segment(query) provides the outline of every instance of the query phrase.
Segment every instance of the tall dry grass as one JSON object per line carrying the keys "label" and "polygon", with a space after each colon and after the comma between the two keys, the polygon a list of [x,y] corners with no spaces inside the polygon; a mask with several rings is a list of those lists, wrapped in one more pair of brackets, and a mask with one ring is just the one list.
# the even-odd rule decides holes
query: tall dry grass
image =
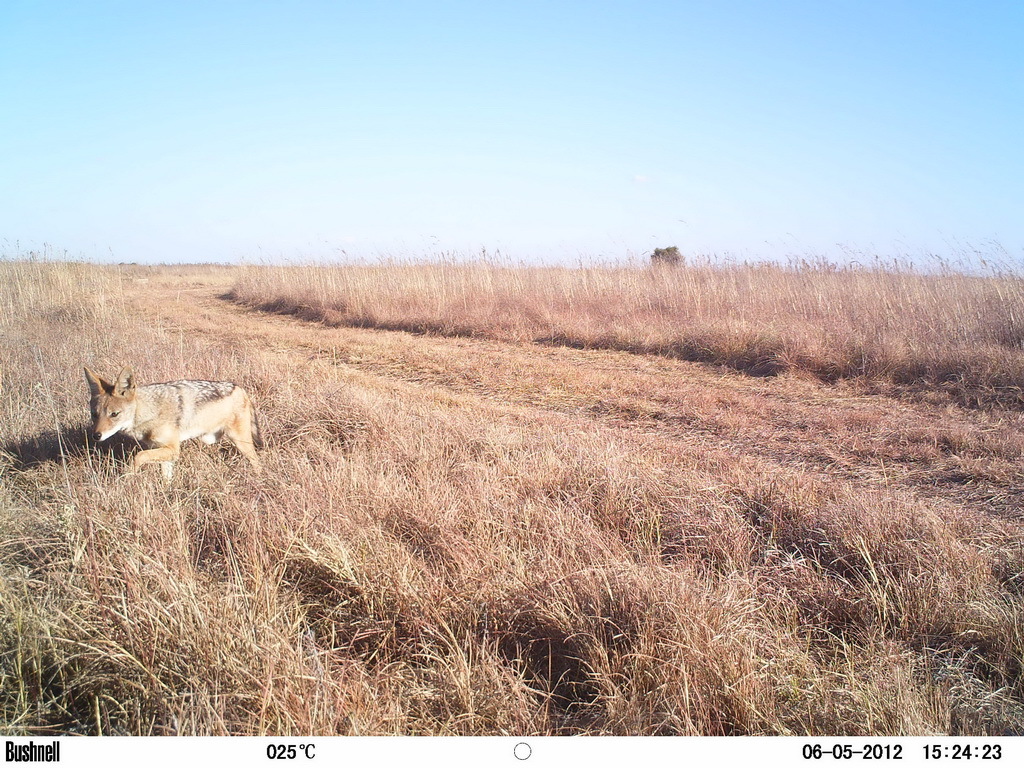
{"label": "tall dry grass", "polygon": [[[561,413],[512,407],[378,377],[268,344],[194,335],[144,319],[127,299],[137,275],[77,264],[0,264],[4,296],[0,376],[0,723],[8,733],[253,734],[836,734],[1021,733],[1024,716],[1021,524],[918,497],[905,488],[866,490],[761,459],[624,433]],[[125,447],[87,446],[83,362],[107,371],[126,361],[151,380],[185,376],[234,379],[253,392],[268,440],[265,473],[256,475],[234,454],[189,444],[170,487],[155,473],[126,474]]]}
{"label": "tall dry grass", "polygon": [[236,301],[265,310],[294,314],[329,324],[515,340],[650,353],[728,366],[757,375],[771,375],[791,370],[805,371],[824,381],[855,378],[918,390],[946,392],[961,403],[1024,406],[1024,277],[1010,270],[979,277],[945,267],[927,273],[899,264],[837,266],[829,264],[690,264],[678,267],[513,268],[489,263],[440,262],[350,266],[250,267],[241,273],[230,294]]}

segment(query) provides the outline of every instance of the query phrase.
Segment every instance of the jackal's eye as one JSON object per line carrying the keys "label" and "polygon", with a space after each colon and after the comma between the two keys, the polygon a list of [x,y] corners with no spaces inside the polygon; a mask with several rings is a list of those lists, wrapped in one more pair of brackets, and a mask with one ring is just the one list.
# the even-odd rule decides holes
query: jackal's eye
{"label": "jackal's eye", "polygon": [[113,411],[109,414],[111,418],[115,418],[119,416],[120,411]]}

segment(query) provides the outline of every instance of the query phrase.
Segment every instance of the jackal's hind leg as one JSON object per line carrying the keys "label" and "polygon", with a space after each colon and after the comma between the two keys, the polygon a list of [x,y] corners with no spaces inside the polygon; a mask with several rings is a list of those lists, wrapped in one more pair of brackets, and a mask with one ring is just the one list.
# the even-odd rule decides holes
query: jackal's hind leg
{"label": "jackal's hind leg", "polygon": [[226,427],[223,434],[251,464],[257,470],[261,469],[261,463],[255,449],[250,416],[246,413],[235,419]]}

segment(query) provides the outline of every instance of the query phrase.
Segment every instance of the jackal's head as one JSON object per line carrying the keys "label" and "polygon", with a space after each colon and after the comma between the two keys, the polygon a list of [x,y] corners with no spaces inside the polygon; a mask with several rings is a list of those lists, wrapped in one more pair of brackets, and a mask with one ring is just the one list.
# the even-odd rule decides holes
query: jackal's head
{"label": "jackal's head", "polygon": [[114,383],[110,383],[87,368],[84,369],[91,395],[90,407],[92,419],[92,434],[97,441],[104,441],[120,431],[131,428],[134,424],[136,408],[136,387],[134,375],[131,369],[126,367],[120,373]]}

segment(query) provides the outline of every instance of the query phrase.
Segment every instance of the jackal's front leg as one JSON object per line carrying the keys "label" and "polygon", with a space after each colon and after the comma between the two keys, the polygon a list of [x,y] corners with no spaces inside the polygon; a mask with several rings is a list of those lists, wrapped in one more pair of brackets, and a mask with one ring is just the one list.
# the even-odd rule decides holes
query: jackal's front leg
{"label": "jackal's front leg", "polygon": [[161,468],[163,476],[166,480],[170,480],[173,475],[173,463],[179,456],[181,448],[177,445],[168,445],[152,449],[144,450],[135,455],[133,459],[133,469],[138,470],[145,464],[155,462],[162,462]]}

